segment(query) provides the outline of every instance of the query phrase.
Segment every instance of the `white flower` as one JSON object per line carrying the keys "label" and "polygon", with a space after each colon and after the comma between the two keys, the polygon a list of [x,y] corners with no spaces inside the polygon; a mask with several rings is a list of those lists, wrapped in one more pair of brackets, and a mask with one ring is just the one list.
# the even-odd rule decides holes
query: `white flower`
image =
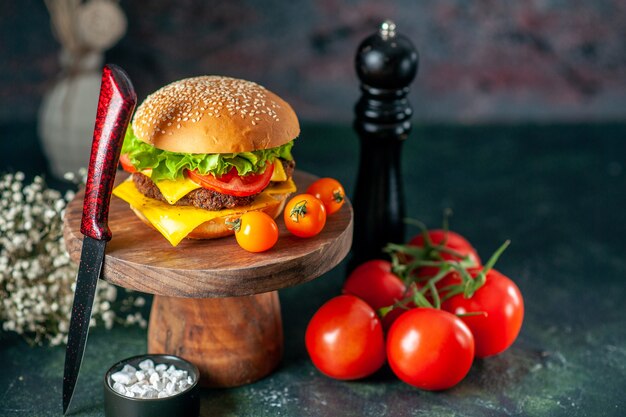
{"label": "white flower", "polygon": [[[0,176],[0,319],[3,331],[13,331],[23,335],[32,343],[41,343],[46,341],[53,346],[66,343],[77,270],[77,266],[71,262],[64,245],[62,218],[67,202],[74,198],[75,192],[69,191],[64,196],[56,190],[48,189],[41,177],[35,177],[31,184],[24,185],[25,174],[18,172]],[[124,313],[133,319],[124,321],[117,318],[115,309],[117,296],[116,286],[100,281],[95,297],[91,326],[101,323],[109,330],[116,321],[145,327],[147,323],[140,313],[128,314],[128,305],[132,305],[132,296],[127,296],[120,304],[125,307]],[[87,172],[83,169],[78,173],[84,184]],[[140,302],[138,296],[135,302]]]}

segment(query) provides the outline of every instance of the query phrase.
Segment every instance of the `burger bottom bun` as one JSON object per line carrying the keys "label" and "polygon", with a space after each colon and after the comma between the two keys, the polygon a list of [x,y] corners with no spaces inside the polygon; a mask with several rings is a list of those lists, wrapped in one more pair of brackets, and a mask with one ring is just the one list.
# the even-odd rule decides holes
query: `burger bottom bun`
{"label": "burger bottom bun", "polygon": [[[242,210],[243,212],[221,217],[202,223],[186,236],[187,238],[194,239],[213,239],[233,235],[234,231],[227,226],[226,221],[233,220],[246,211]],[[275,200],[275,204],[273,203],[261,209],[251,211],[260,211],[264,212],[273,218],[278,217],[282,212],[285,206],[287,198],[291,194],[277,194],[272,196]],[[153,225],[137,210],[131,206],[132,211],[139,219],[151,228],[155,229]]]}

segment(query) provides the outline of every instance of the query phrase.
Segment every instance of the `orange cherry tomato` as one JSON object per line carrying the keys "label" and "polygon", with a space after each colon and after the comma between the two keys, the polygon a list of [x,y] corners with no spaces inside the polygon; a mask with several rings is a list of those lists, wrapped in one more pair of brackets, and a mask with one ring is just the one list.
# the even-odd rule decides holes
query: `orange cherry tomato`
{"label": "orange cherry tomato", "polygon": [[276,223],[273,218],[263,212],[255,211],[245,212],[237,221],[233,222],[235,232],[235,236],[238,243],[242,248],[250,252],[262,252],[271,249],[276,243],[278,239],[278,228]]}
{"label": "orange cherry tomato", "polygon": [[328,215],[335,213],[341,208],[345,201],[345,191],[341,184],[336,180],[332,178],[321,178],[309,186],[307,193],[314,196],[322,201],[326,209]]}
{"label": "orange cherry tomato", "polygon": [[284,219],[287,229],[296,236],[305,238],[314,236],[321,232],[324,227],[326,220],[326,211],[323,203],[315,197],[309,194],[301,194],[294,197],[288,202],[284,211]]}

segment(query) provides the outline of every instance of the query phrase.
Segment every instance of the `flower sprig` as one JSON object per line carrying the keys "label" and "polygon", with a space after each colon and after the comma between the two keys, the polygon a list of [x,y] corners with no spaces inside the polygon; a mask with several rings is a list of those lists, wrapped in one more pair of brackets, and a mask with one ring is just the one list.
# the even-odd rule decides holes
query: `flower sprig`
{"label": "flower sprig", "polygon": [[[62,228],[66,204],[76,195],[72,190],[62,195],[59,191],[47,187],[42,177],[36,176],[30,185],[25,183],[25,174],[18,172],[13,174],[6,174],[0,177],[0,320],[3,330],[15,332],[24,336],[32,345],[47,342],[51,345],[66,344],[73,297],[77,267],[70,259],[64,244]],[[124,298],[120,312],[129,312],[125,319],[120,319],[113,306],[119,296],[116,287],[100,280],[95,298],[90,326],[95,326],[100,323],[109,328],[118,323],[146,325],[146,321],[139,313],[124,307]],[[66,179],[83,184],[86,171],[81,171],[82,179],[69,174]],[[142,297],[133,297],[132,302],[137,307],[146,302]]]}

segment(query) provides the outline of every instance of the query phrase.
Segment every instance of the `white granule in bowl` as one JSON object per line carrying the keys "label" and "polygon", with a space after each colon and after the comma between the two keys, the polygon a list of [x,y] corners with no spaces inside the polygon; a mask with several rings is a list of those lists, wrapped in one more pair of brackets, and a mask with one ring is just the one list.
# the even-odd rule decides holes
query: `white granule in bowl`
{"label": "white granule in bowl", "polygon": [[183,392],[190,388],[195,383],[193,376],[189,375],[188,371],[177,369],[174,365],[160,364],[155,365],[151,359],[146,359],[138,364],[139,369],[127,364],[121,370],[111,374],[109,383],[116,392],[127,397],[147,399],[163,398],[170,397]]}

